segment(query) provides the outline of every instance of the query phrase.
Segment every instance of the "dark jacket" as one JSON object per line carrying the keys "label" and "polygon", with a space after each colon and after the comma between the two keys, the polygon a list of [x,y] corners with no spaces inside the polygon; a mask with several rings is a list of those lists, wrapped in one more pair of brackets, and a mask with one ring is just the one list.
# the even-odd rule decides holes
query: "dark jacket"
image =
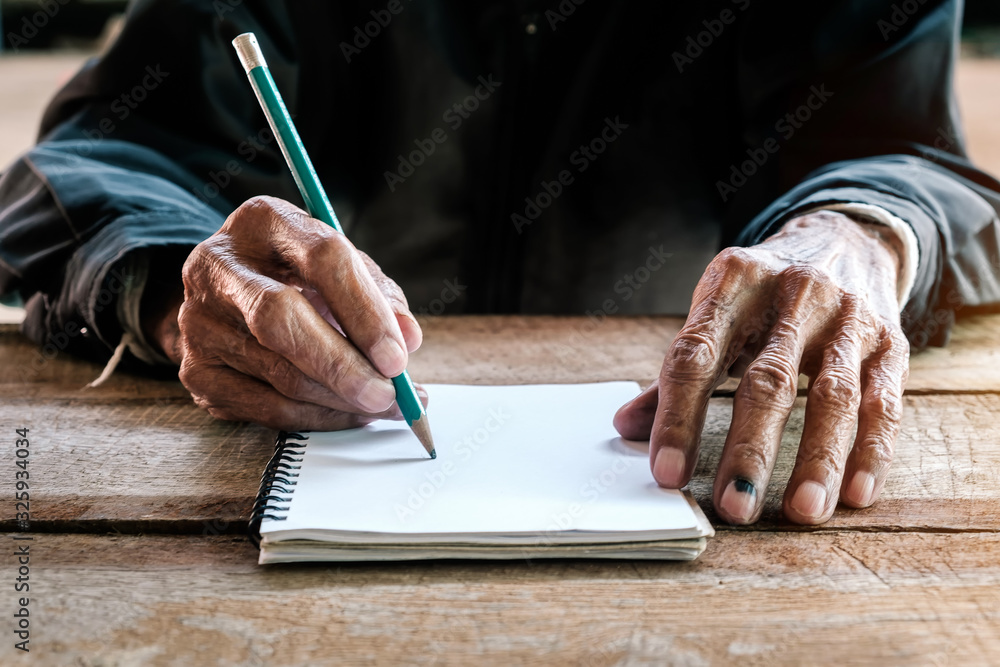
{"label": "dark jacket", "polygon": [[955,312],[1000,303],[998,256],[1000,184],[968,162],[951,87],[961,2],[932,0],[802,3],[789,0],[717,0],[713,2],[394,0],[376,3],[146,0],[132,5],[124,31],[107,53],[84,67],[45,111],[39,144],[9,168],[0,182],[0,293],[20,292],[28,304],[27,333],[39,341],[68,328],[87,328],[66,345],[78,353],[105,358],[123,333],[117,303],[135,296],[117,269],[138,256],[157,280],[179,281],[175,258],[214,232],[239,202],[260,193],[302,203],[229,41],[238,33],[253,30],[349,236],[403,286],[415,312],[683,313],[705,264],[722,245],[758,243],[794,213],[833,201],[878,204],[912,225],[919,242],[920,270],[903,318],[914,345],[943,344]]}

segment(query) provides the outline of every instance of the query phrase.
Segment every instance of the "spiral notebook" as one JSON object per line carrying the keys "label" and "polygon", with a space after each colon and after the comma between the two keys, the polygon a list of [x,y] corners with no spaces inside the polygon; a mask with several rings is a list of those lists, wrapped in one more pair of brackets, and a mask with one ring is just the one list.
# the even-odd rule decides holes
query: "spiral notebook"
{"label": "spiral notebook", "polygon": [[648,444],[622,440],[611,425],[615,410],[640,391],[636,382],[567,385],[489,386],[425,385],[430,397],[429,416],[439,457],[431,461],[404,423],[383,421],[355,430],[306,434],[282,433],[263,476],[250,530],[260,546],[260,564],[305,561],[370,561],[430,559],[620,558],[690,560],[700,554],[714,529],[688,495],[656,486],[648,468]]}

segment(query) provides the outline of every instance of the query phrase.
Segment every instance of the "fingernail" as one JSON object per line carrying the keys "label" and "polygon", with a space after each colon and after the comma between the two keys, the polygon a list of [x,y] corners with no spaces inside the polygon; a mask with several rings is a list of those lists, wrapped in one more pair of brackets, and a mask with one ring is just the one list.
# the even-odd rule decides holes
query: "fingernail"
{"label": "fingernail", "polygon": [[653,469],[653,476],[660,485],[670,488],[679,488],[683,486],[686,461],[684,453],[676,448],[665,447],[660,449],[655,458]]}
{"label": "fingernail", "polygon": [[391,337],[385,336],[382,340],[373,347],[371,354],[371,360],[379,370],[387,375],[392,376],[398,375],[405,369],[406,357],[405,353],[401,346]]}
{"label": "fingernail", "polygon": [[867,507],[872,503],[872,499],[875,483],[875,477],[870,472],[864,471],[858,471],[851,480],[846,492],[847,499],[852,503],[861,507]]}
{"label": "fingernail", "polygon": [[821,517],[825,511],[827,496],[827,491],[825,487],[817,482],[809,480],[800,484],[793,497],[790,504],[791,508],[801,515],[808,518],[817,519]]}
{"label": "fingernail", "polygon": [[733,522],[740,523],[748,522],[753,516],[756,504],[756,490],[752,483],[744,479],[734,479],[729,483],[724,492],[719,507],[727,514],[732,517]]}
{"label": "fingernail", "polygon": [[395,392],[392,384],[386,380],[373,378],[367,382],[358,396],[358,402],[364,410],[375,413],[384,411],[390,407],[395,399]]}

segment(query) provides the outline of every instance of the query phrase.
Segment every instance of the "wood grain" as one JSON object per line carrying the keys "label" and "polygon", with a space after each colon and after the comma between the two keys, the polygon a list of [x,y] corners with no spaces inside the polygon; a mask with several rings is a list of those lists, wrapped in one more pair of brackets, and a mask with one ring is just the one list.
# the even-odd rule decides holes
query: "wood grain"
{"label": "wood grain", "polygon": [[[271,452],[274,432],[254,426],[217,421],[184,400],[138,399],[111,402],[19,399],[6,401],[21,424],[31,426],[32,516],[35,531],[145,531],[202,533],[243,530],[261,472]],[[972,531],[1000,529],[1000,400],[997,394],[908,396],[905,400],[905,424],[898,443],[895,462],[881,502],[863,511],[842,508],[821,530],[852,528],[894,530]],[[731,417],[731,398],[711,399],[700,462],[690,489],[714,522],[711,506],[712,481]],[[782,523],[779,497],[791,472],[802,427],[804,399],[799,398],[785,435],[762,522],[753,529],[802,529]],[[14,506],[0,502],[0,528],[14,528]]]}
{"label": "wood grain", "polygon": [[[243,537],[218,534],[242,530],[260,469],[270,450],[272,433],[255,427],[216,422],[194,407],[182,385],[118,372],[100,389],[82,390],[102,369],[62,353],[45,354],[7,325],[0,325],[0,424],[32,427],[32,529],[104,532],[108,535],[34,533],[32,544],[32,654],[14,657],[12,634],[0,644],[0,664],[77,665],[252,665],[409,663],[413,664],[666,665],[748,664],[991,665],[1000,653],[1000,476],[1000,315],[962,320],[949,346],[912,356],[904,430],[884,499],[868,511],[840,511],[817,532],[798,532],[781,522],[777,497],[769,499],[763,522],[750,529],[722,529],[695,563],[595,562],[436,563],[341,566],[256,566],[256,552]],[[496,383],[652,380],[681,321],[673,318],[614,318],[598,325],[584,318],[424,317],[425,347],[412,359],[411,372],[422,382]],[[711,406],[703,452],[692,488],[705,509],[730,409],[733,380],[722,386]],[[964,61],[958,71],[959,96],[966,102],[996,97],[997,62]],[[792,419],[774,481],[778,488],[788,476],[802,417],[801,402]],[[994,104],[964,108],[971,131],[996,128]],[[998,141],[970,142],[973,156],[996,163]],[[15,561],[0,557],[3,582],[13,582]],[[11,527],[13,507],[0,502],[0,526]],[[117,535],[144,531],[187,534]],[[12,614],[13,591],[4,606]]]}
{"label": "wood grain", "polygon": [[[31,427],[33,658],[41,665],[232,665],[417,663],[422,664],[588,665],[647,664],[991,664],[1000,649],[1000,373],[995,362],[1000,316],[972,319],[956,330],[953,347],[912,357],[904,426],[883,500],[865,511],[839,509],[830,523],[811,529],[787,525],[780,516],[780,492],[791,471],[805,403],[800,396],[788,426],[762,522],[746,529],[721,528],[695,563],[526,562],[257,567],[255,550],[241,534],[275,433],[255,426],[218,422],[194,406],[181,385],[119,373],[98,390],[80,390],[100,368],[62,355],[40,361],[36,349],[10,331],[0,334],[0,399],[6,424]],[[589,328],[580,318],[481,318],[425,319],[427,342],[410,367],[425,382],[507,383],[650,379],[680,322],[663,318],[620,319]],[[732,400],[723,388],[710,404],[702,453],[691,489],[711,519],[711,481],[728,427]],[[12,503],[0,503],[0,529],[14,528]],[[13,642],[0,642],[0,663],[13,662]],[[0,558],[1,575],[12,581],[14,560]]]}
{"label": "wood grain", "polygon": [[[421,317],[425,340],[421,349],[411,357],[410,374],[424,383],[496,384],[590,382],[629,379],[647,384],[658,375],[666,350],[684,321],[669,317],[622,317],[596,322],[584,317],[520,316]],[[64,398],[105,400],[136,397],[184,399],[189,395],[179,381],[151,381],[145,377],[120,371],[98,389],[83,388],[101,373],[102,366],[74,358],[53,348],[42,350],[16,332],[16,328],[0,325],[0,350],[6,363],[0,365],[0,397]],[[908,393],[1000,391],[1000,315],[966,318],[956,329],[950,347],[931,349],[912,356]],[[720,395],[731,394],[738,382],[729,379],[716,393]],[[805,377],[799,385],[805,389]]]}
{"label": "wood grain", "polygon": [[[726,533],[716,536],[700,559],[692,563],[484,562],[324,566],[255,566],[255,552],[243,539],[155,536],[37,535],[31,546],[41,572],[31,591],[39,664],[128,665],[262,665],[455,664],[551,665],[860,664],[991,664],[1000,650],[1000,538],[997,534]],[[0,642],[0,662],[13,664],[12,642]],[[11,581],[13,568],[5,561],[2,576]]]}

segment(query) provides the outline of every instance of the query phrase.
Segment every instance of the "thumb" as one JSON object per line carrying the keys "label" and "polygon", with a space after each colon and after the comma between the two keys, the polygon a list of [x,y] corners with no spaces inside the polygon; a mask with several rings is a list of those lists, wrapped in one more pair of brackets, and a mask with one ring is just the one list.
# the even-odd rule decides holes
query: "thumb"
{"label": "thumb", "polygon": [[638,396],[621,407],[614,416],[613,423],[616,429],[623,438],[630,440],[649,440],[658,402],[658,382],[654,382]]}

